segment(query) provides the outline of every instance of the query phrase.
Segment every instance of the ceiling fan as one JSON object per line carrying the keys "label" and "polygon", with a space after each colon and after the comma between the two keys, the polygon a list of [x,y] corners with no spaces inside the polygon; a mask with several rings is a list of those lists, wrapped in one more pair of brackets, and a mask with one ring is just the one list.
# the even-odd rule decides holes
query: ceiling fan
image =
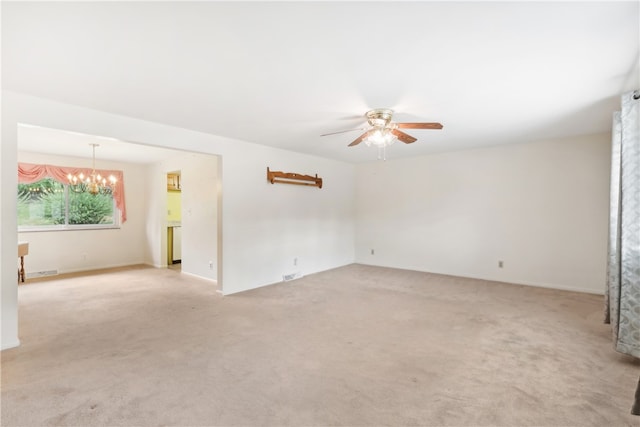
{"label": "ceiling fan", "polygon": [[[365,114],[368,124],[372,127],[348,145],[354,146],[359,144],[364,141],[368,145],[374,145],[380,147],[384,147],[390,145],[397,139],[407,144],[415,142],[416,138],[398,129],[443,129],[443,124],[432,122],[397,123],[392,121],[394,111],[390,109],[374,109],[369,111]],[[320,136],[327,136],[357,130],[362,130],[367,128],[360,128],[328,133]]]}

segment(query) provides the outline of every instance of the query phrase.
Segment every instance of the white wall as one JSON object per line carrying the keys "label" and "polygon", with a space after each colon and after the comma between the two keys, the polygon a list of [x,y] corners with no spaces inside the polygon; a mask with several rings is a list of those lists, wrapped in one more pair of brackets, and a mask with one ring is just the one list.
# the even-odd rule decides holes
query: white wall
{"label": "white wall", "polygon": [[217,281],[218,249],[218,229],[217,225],[218,217],[218,161],[218,157],[188,154],[182,157],[184,164],[180,166],[182,194],[182,256],[181,267],[183,272]]}
{"label": "white wall", "polygon": [[[121,224],[119,229],[84,230],[37,232],[24,232],[18,234],[18,240],[29,242],[29,254],[25,259],[25,268],[28,278],[33,272],[57,270],[60,274],[79,271],[145,263],[144,238],[146,177],[144,165],[99,160],[98,169],[123,170],[125,186],[125,199],[127,211],[127,221]],[[57,156],[18,151],[18,161],[22,162],[82,167],[90,166],[91,159],[74,157]]]}
{"label": "white wall", "polygon": [[[283,275],[297,272],[306,275],[354,262],[354,186],[355,180],[354,165],[257,146],[247,153],[223,159],[223,192],[224,268],[230,268],[226,260],[231,257],[234,263],[234,280],[237,284],[233,291],[248,289],[248,285],[256,283],[265,284],[281,281]],[[281,184],[269,184],[266,178],[268,165],[271,170],[312,175],[318,174],[323,180],[323,188]],[[233,198],[233,211],[229,213],[228,204]],[[298,265],[294,266],[294,258],[298,258]],[[228,292],[225,284],[224,293]]]}
{"label": "white wall", "polygon": [[[360,165],[357,169],[357,197],[356,262],[524,284],[601,293],[605,288],[610,158],[610,134],[559,140],[511,145]],[[504,261],[504,268],[498,268],[498,260]]]}
{"label": "white wall", "polygon": [[[153,164],[148,173],[149,186],[148,190],[149,198],[147,229],[148,248],[147,253],[147,263],[160,267],[167,265],[167,204],[166,173],[181,170],[182,240],[182,257],[181,272],[195,275],[212,280],[218,281],[218,228],[219,190],[218,165],[219,157],[194,153],[176,152],[176,156],[164,161]],[[209,268],[209,261],[213,261],[213,267]]]}
{"label": "white wall", "polygon": [[0,121],[2,136],[0,143],[0,327],[1,349],[10,348],[19,345],[18,333],[17,280],[17,262],[16,258],[17,236],[16,194],[17,178],[17,126],[15,121],[11,124],[6,120],[12,118],[4,104],[4,100],[0,103],[2,120]]}
{"label": "white wall", "polygon": [[[3,255],[16,252],[17,241],[15,209],[17,123],[23,123],[115,138],[122,140],[217,155],[221,155],[222,215],[220,234],[222,238],[222,263],[218,265],[223,293],[229,294],[266,285],[282,280],[282,275],[292,269],[292,257],[300,257],[298,269],[304,275],[348,264],[354,262],[354,166],[349,164],[155,123],[102,112],[7,91],[2,92],[2,177],[0,198],[2,213],[0,247],[2,251],[2,347],[7,348],[17,344],[17,297],[16,258]],[[266,167],[305,174],[318,174],[325,179],[325,188],[321,188],[266,184]]]}

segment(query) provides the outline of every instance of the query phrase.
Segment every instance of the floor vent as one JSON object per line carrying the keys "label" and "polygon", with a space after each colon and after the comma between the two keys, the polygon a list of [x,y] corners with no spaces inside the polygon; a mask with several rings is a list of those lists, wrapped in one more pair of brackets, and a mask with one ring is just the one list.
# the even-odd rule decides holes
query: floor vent
{"label": "floor vent", "polygon": [[41,277],[58,275],[58,270],[45,270],[47,271],[29,272],[26,274],[26,278],[37,278]]}

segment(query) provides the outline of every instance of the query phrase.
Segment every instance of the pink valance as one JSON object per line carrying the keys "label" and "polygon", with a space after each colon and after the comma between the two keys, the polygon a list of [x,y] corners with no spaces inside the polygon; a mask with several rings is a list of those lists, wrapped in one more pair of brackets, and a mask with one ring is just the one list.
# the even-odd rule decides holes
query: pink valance
{"label": "pink valance", "polygon": [[[81,173],[87,176],[91,174],[92,169],[88,168],[65,167],[49,165],[22,163],[18,163],[18,183],[33,183],[48,177],[53,179],[63,184],[68,184],[68,174],[77,175]],[[100,174],[101,176],[106,177],[113,175],[117,180],[113,191],[113,195],[116,205],[120,212],[122,224],[126,221],[126,211],[124,189],[123,172],[116,170],[100,170],[96,169],[96,173]]]}

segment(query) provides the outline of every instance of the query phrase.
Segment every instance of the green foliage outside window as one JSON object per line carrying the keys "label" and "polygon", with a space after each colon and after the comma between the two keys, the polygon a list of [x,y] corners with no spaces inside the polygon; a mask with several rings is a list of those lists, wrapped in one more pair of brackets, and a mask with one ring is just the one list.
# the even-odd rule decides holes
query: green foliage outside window
{"label": "green foliage outside window", "polygon": [[75,193],[71,192],[69,196],[69,224],[109,224],[113,223],[113,199],[111,194],[98,194],[94,195],[87,192]]}
{"label": "green foliage outside window", "polygon": [[18,226],[31,228],[76,225],[115,225],[114,202],[111,194],[98,194],[94,195],[87,192],[75,192],[73,187],[58,182],[49,178],[30,184],[18,184],[17,199]]}

